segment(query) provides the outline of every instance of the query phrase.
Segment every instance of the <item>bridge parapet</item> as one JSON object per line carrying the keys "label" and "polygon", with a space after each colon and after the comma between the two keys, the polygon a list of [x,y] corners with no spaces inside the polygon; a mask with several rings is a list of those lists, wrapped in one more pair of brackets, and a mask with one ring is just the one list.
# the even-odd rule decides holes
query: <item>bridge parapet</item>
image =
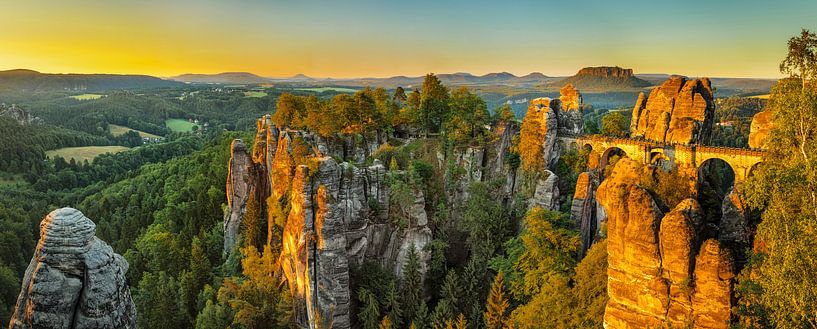
{"label": "bridge parapet", "polygon": [[754,166],[761,162],[766,155],[766,150],[687,144],[665,143],[641,139],[619,138],[597,135],[587,135],[585,136],[571,137],[576,143],[577,147],[588,145],[603,158],[601,163],[606,163],[605,158],[609,150],[616,148],[625,152],[628,157],[646,164],[650,164],[654,157],[654,153],[661,153],[662,158],[667,159],[675,165],[690,168],[698,168],[710,159],[719,159],[729,164],[735,173],[736,182],[742,181],[747,177]]}

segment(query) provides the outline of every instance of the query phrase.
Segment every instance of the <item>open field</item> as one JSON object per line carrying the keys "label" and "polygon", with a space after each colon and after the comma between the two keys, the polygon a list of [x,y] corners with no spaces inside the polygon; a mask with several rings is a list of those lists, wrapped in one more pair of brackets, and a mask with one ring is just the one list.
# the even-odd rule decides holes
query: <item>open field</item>
{"label": "open field", "polygon": [[768,94],[762,94],[764,95],[760,95],[750,96],[749,98],[765,99],[769,99],[770,95]]}
{"label": "open field", "polygon": [[133,129],[128,127],[111,124],[108,124],[109,130],[113,136],[120,136],[126,133],[131,130],[137,132],[141,137],[146,138],[144,137],[153,138],[162,138],[164,137]]}
{"label": "open field", "polygon": [[191,132],[194,124],[183,119],[167,119],[164,124],[170,129],[175,132]]}
{"label": "open field", "polygon": [[103,97],[105,95],[97,94],[80,94],[82,95],[77,95],[71,96],[69,97],[78,100],[93,100],[98,99]]}
{"label": "open field", "polygon": [[129,150],[129,148],[121,146],[87,146],[85,147],[79,147],[63,148],[54,150],[46,151],[46,155],[49,157],[61,156],[68,161],[73,158],[75,161],[80,162],[87,160],[90,162],[96,157],[102,154],[109,153],[116,153]]}
{"label": "open field", "polygon": [[301,91],[311,91],[321,93],[319,92],[331,91],[349,93],[353,93],[357,91],[356,89],[337,87],[311,87],[309,88],[294,88],[294,90]]}
{"label": "open field", "polygon": [[266,92],[260,91],[245,91],[244,93],[245,97],[252,97],[259,98],[264,97],[268,95]]}

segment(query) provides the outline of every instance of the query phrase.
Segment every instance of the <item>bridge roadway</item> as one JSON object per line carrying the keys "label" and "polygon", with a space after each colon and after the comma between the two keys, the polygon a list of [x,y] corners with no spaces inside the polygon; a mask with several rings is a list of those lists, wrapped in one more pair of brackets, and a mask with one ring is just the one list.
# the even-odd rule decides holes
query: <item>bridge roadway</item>
{"label": "bridge roadway", "polygon": [[619,150],[625,153],[629,158],[640,161],[644,164],[651,164],[659,160],[664,160],[679,166],[689,168],[699,168],[708,161],[714,159],[719,159],[729,164],[735,174],[735,183],[745,180],[749,175],[754,167],[761,162],[766,154],[765,150],[713,146],[672,144],[641,139],[617,138],[598,135],[587,135],[583,136],[558,136],[559,142],[566,147],[579,148],[589,148],[600,155],[600,162],[603,166],[613,150]]}

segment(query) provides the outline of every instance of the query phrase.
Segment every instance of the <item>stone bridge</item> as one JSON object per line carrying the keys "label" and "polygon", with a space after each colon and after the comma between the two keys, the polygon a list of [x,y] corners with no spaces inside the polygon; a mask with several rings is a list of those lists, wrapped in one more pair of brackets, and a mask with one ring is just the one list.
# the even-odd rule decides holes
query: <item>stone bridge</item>
{"label": "stone bridge", "polygon": [[641,139],[617,138],[597,135],[576,136],[559,136],[559,140],[563,147],[589,149],[600,154],[600,166],[604,167],[611,153],[618,150],[626,154],[629,158],[640,161],[644,164],[652,164],[662,160],[681,167],[692,168],[699,168],[708,161],[712,159],[720,159],[727,163],[735,174],[735,183],[741,182],[747,178],[756,165],[763,161],[766,154],[765,150],[695,145],[671,144]]}

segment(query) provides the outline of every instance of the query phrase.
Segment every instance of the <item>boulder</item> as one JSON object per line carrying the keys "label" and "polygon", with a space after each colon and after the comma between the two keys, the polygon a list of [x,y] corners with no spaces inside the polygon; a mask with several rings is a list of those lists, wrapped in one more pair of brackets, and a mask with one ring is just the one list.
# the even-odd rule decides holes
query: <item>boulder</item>
{"label": "boulder", "polygon": [[125,276],[129,266],[123,257],[113,252],[111,247],[95,236],[95,224],[76,209],[62,208],[49,213],[40,224],[40,238],[34,255],[23,277],[21,293],[9,324],[9,329],[38,328],[136,328],[136,311]]}

